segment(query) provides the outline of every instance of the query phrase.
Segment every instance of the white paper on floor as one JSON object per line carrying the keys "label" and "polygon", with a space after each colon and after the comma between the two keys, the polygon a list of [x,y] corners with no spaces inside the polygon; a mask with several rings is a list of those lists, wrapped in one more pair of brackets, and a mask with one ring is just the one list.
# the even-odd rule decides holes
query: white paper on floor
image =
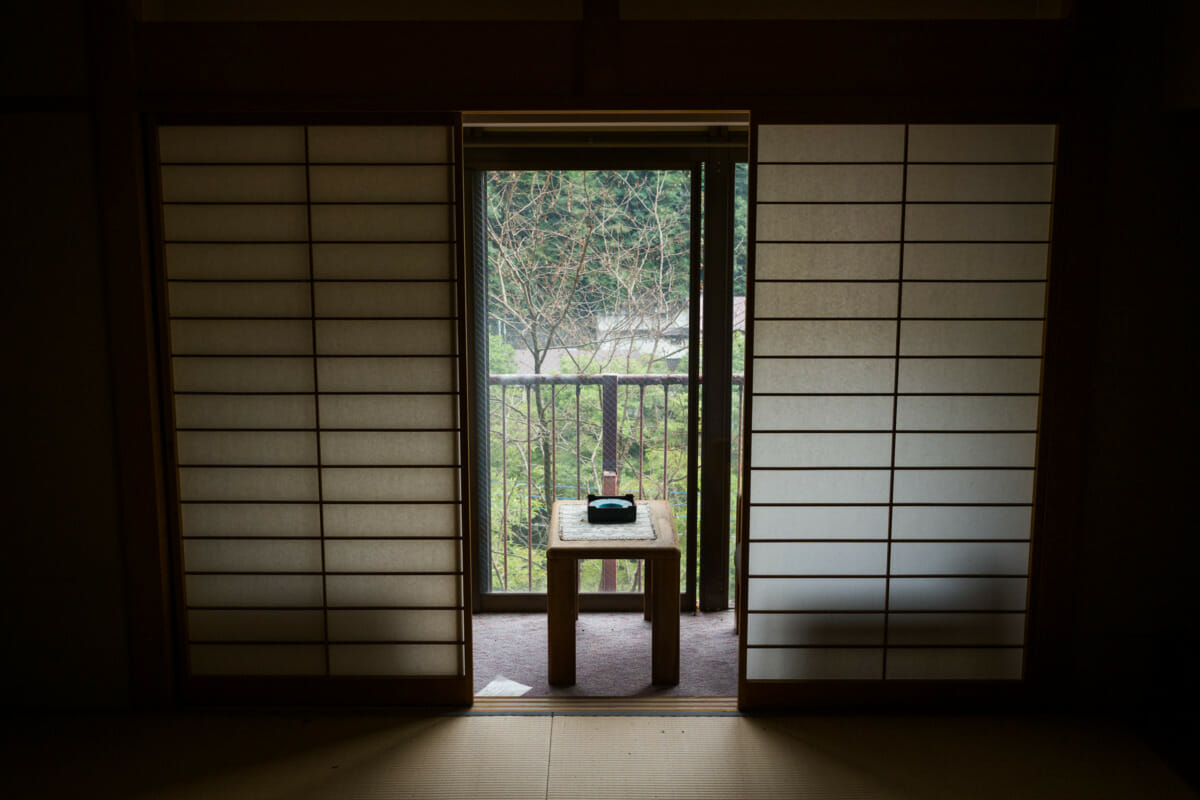
{"label": "white paper on floor", "polygon": [[475,694],[476,696],[485,697],[522,696],[533,688],[507,678],[502,675],[498,675],[487,685]]}

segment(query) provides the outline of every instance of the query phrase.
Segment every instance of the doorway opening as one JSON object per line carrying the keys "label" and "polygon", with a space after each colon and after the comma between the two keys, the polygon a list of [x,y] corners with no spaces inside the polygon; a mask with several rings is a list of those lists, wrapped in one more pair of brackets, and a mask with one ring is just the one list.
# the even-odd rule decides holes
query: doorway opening
{"label": "doorway opening", "polygon": [[[538,127],[482,125],[464,130],[475,341],[475,509],[473,658],[477,694],[661,695],[724,696],[736,694],[737,639],[733,609],[733,540],[741,464],[740,413],[744,344],[747,181],[745,126],[691,124],[674,126]],[[574,685],[550,687],[547,669],[547,542],[555,502],[585,500],[589,494],[631,494],[639,501],[665,501],[680,545],[680,685],[651,686],[650,623],[642,614],[648,561],[614,558],[579,562],[578,678]],[[706,330],[704,318],[722,320]]]}

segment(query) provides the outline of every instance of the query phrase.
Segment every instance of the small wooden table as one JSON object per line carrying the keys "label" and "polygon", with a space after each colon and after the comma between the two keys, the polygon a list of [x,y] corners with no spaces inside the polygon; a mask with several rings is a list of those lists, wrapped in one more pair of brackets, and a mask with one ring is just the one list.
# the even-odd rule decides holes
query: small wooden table
{"label": "small wooden table", "polygon": [[[561,537],[560,515],[567,513],[585,514],[585,501],[556,501],[553,506],[549,529],[547,552],[548,586],[548,640],[549,684],[557,686],[575,685],[576,663],[575,623],[577,614],[577,562],[581,559],[645,559],[647,564],[647,609],[652,622],[652,683],[662,685],[676,685],[679,681],[679,585],[680,551],[669,505],[662,501],[641,501],[637,505],[647,507],[654,539],[575,539],[563,541]],[[605,525],[606,530],[620,526]]]}

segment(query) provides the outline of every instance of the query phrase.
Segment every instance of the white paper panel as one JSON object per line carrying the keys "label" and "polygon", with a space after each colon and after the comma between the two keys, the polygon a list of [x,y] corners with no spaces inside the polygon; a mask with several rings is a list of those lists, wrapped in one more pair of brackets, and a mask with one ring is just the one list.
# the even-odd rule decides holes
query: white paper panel
{"label": "white paper panel", "polygon": [[235,242],[247,241],[276,242],[304,241],[307,237],[307,214],[304,205],[244,205],[163,205],[164,238],[168,241]]}
{"label": "white paper panel", "polygon": [[396,244],[392,243],[346,244],[327,243],[313,245],[313,268],[316,279],[454,279],[454,252],[451,246],[444,244]]}
{"label": "white paper panel", "polygon": [[325,670],[324,648],[320,645],[214,645],[194,644],[189,647],[191,671],[193,675],[264,675],[273,676],[296,675],[322,675]]}
{"label": "white paper panel", "polygon": [[883,578],[759,578],[749,580],[748,610],[777,610],[880,611],[884,610],[886,582]]}
{"label": "white paper panel", "polygon": [[454,428],[457,424],[457,402],[455,397],[450,395],[320,395],[320,404],[322,425],[326,428],[394,429],[399,428]]}
{"label": "white paper panel", "polygon": [[331,606],[355,607],[362,606],[411,606],[456,607],[461,604],[460,593],[461,577],[453,575],[411,575],[399,576],[377,575],[329,575],[326,579],[327,602]]}
{"label": "white paper panel", "polygon": [[888,530],[888,509],[884,507],[752,507],[750,515],[750,540],[803,538],[818,539],[886,539]]}
{"label": "white paper panel", "polygon": [[901,354],[921,356],[930,355],[1017,355],[1040,356],[1042,351],[1042,335],[1043,323],[1039,321],[976,321],[938,322],[905,320],[901,324]]}
{"label": "white paper panel", "polygon": [[896,323],[892,321],[812,321],[802,322],[780,321],[766,321],[755,324],[755,353],[760,356],[776,355],[789,356],[828,355],[837,356],[894,355],[896,343]]}
{"label": "white paper panel", "polygon": [[894,481],[894,503],[1032,503],[1034,474],[1032,469],[994,470],[897,470]]}
{"label": "white paper panel", "polygon": [[758,128],[758,161],[763,162],[784,161],[782,162],[904,161],[904,125],[763,125]]}
{"label": "white paper panel", "polygon": [[754,467],[817,467],[821,466],[858,467],[887,467],[891,465],[891,434],[767,434],[755,433],[752,437],[752,458]]}
{"label": "white paper panel", "polygon": [[163,202],[306,202],[305,168],[301,165],[289,166],[163,166],[161,170]]}
{"label": "white paper panel", "polygon": [[955,466],[978,467],[994,466],[1033,467],[1035,460],[1036,434],[992,434],[898,434],[896,442],[896,465],[904,467],[911,466]]}
{"label": "white paper panel", "polygon": [[979,575],[1003,575],[1026,574],[1028,570],[1029,546],[1027,542],[1009,542],[927,543],[897,542],[892,545],[891,570],[893,575],[948,574]]}
{"label": "white paper panel", "polygon": [[321,317],[446,317],[454,315],[454,283],[318,283],[315,288],[316,316]]}
{"label": "white paper panel", "polygon": [[268,608],[291,607],[320,607],[322,602],[322,578],[318,575],[189,575],[185,577],[187,606],[192,607],[261,607]]}
{"label": "white paper panel", "polygon": [[1026,578],[891,578],[890,609],[895,610],[1001,610],[1024,611],[1026,601]]}
{"label": "white paper panel", "polygon": [[909,243],[904,245],[904,277],[910,280],[1045,280],[1047,273],[1049,244],[1036,243]]}
{"label": "white paper panel", "polygon": [[898,308],[898,285],[894,283],[773,283],[756,285],[755,319],[774,317],[874,317],[895,318]]}
{"label": "white paper panel", "polygon": [[756,503],[780,502],[785,503],[888,503],[889,470],[775,470],[771,471],[751,470],[752,479],[750,499]]}
{"label": "white paper panel", "polygon": [[1045,314],[1045,283],[982,283],[972,284],[950,283],[907,283],[904,290],[902,314],[907,317],[1023,317],[1040,318]]}
{"label": "white paper panel", "polygon": [[975,202],[983,201],[998,202],[1051,202],[1054,165],[929,165],[913,164],[908,169],[906,190],[908,202],[938,201]]}
{"label": "white paper panel", "polygon": [[832,242],[898,241],[900,237],[901,205],[847,205],[758,205],[756,209],[757,219],[756,238],[761,241]]}
{"label": "white paper panel", "polygon": [[308,245],[301,243],[243,243],[229,244],[209,243],[165,244],[166,274],[172,279],[308,279]]}
{"label": "white paper panel", "polygon": [[254,504],[250,503],[224,504],[207,503],[199,504],[183,503],[181,509],[183,535],[187,537],[261,536],[284,537],[316,537],[320,535],[320,507],[315,504]]}
{"label": "white paper panel", "polygon": [[459,470],[455,468],[326,468],[322,470],[325,502],[350,501],[393,502],[410,501],[454,501],[458,499],[458,486]]}
{"label": "white paper panel", "polygon": [[890,393],[893,387],[894,363],[893,359],[846,359],[825,358],[821,359],[754,359],[754,390],[759,393]]}
{"label": "white paper panel", "polygon": [[251,501],[313,501],[317,499],[317,474],[314,468],[250,468],[234,467],[212,468],[186,467],[179,470],[181,500],[198,500]]}
{"label": "white paper panel", "polygon": [[309,139],[309,160],[314,163],[328,162],[413,163],[446,162],[452,160],[450,148],[450,129],[444,126],[310,126],[308,131]]}
{"label": "white paper panel", "polygon": [[1040,387],[1041,359],[930,359],[908,358],[899,362],[899,393],[980,393],[985,392],[1008,393],[1037,393]]}
{"label": "white paper panel", "polygon": [[312,362],[307,359],[285,358],[178,358],[172,359],[172,369],[175,392],[310,392],[314,389]]}
{"label": "white paper panel", "polygon": [[892,280],[898,278],[899,258],[899,244],[860,244],[838,243],[804,244],[782,243],[763,243],[756,246],[756,275],[757,279],[880,280]]}
{"label": "white paper panel", "polygon": [[459,536],[458,506],[448,504],[427,505],[413,504],[398,505],[378,504],[360,504],[344,505],[327,503],[324,507],[326,535],[331,537],[346,536],[371,537],[442,537],[451,538]]}
{"label": "white paper panel", "polygon": [[887,664],[887,679],[966,680],[1019,680],[1022,676],[1023,651],[1020,647],[1008,648],[962,649],[941,648],[928,650],[914,649],[889,649]]}
{"label": "white paper panel", "polygon": [[956,614],[952,613],[922,614],[899,613],[888,615],[888,640],[893,645],[991,645],[995,644],[1020,645],[1024,643],[1025,613]]}
{"label": "white paper panel", "polygon": [[313,465],[317,464],[316,433],[290,431],[284,432],[250,431],[240,432],[220,431],[208,432],[182,431],[177,434],[178,452],[178,464],[183,465],[276,465]]}
{"label": "white paper panel", "polygon": [[314,241],[338,242],[355,241],[410,241],[453,241],[452,218],[452,206],[444,205],[321,205],[313,204],[311,208]]}
{"label": "white paper panel", "polygon": [[448,202],[453,199],[451,194],[453,175],[453,168],[441,166],[314,166],[309,170],[312,202]]}
{"label": "white paper panel", "polygon": [[848,542],[844,543],[801,543],[797,542],[777,543],[759,542],[751,549],[749,566],[751,576],[767,575],[884,575],[887,571],[887,544],[883,542],[873,543]]}
{"label": "white paper panel", "polygon": [[1011,205],[995,204],[944,205],[940,204],[918,205],[909,204],[905,219],[905,239],[911,241],[1049,241],[1051,206],[1047,205]]}
{"label": "white paper panel", "polygon": [[324,638],[323,612],[318,610],[211,610],[193,609],[188,612],[188,625],[189,639],[194,642],[216,641],[320,641]]}
{"label": "white paper panel", "polygon": [[898,399],[897,430],[1035,430],[1037,423],[1038,397],[1003,397],[903,396]]}
{"label": "white paper panel", "polygon": [[449,572],[459,570],[461,544],[458,539],[434,540],[412,540],[398,541],[377,539],[363,541],[345,540],[329,540],[325,541],[326,569],[330,572]]}
{"label": "white paper panel", "polygon": [[448,355],[454,353],[455,339],[454,321],[442,320],[380,321],[337,321],[324,320],[316,322],[318,352],[323,355]]}
{"label": "white paper panel", "polygon": [[1055,125],[910,125],[909,130],[908,157],[910,161],[979,162],[1049,162],[1054,160],[1056,129]]}
{"label": "white paper panel", "polygon": [[183,395],[177,394],[175,398],[176,408],[176,425],[180,428],[234,429],[241,428],[311,428],[315,426],[315,405],[310,395],[280,396],[226,395]]}
{"label": "white paper panel", "polygon": [[158,129],[159,158],[163,163],[178,162],[305,162],[304,129],[300,126],[163,126]]}
{"label": "white paper panel", "polygon": [[772,164],[758,167],[757,202],[900,202],[903,198],[903,166],[899,164],[879,165],[780,165]]}
{"label": "white paper panel", "polygon": [[884,614],[757,614],[748,614],[747,645],[844,645],[883,644]]}
{"label": "white paper panel", "polygon": [[902,507],[894,509],[892,534],[894,539],[1005,539],[1026,540],[1030,537],[1032,514],[1032,506],[994,507]]}
{"label": "white paper panel", "polygon": [[172,320],[171,325],[172,350],[174,354],[220,355],[237,354],[260,355],[310,354],[312,346],[311,322],[307,320]]}
{"label": "white paper panel", "polygon": [[317,365],[321,390],[328,392],[453,392],[457,384],[457,361],[452,358],[363,358],[318,358]]}
{"label": "white paper panel", "polygon": [[887,430],[891,428],[893,399],[889,397],[813,397],[761,396],[754,399],[752,426],[753,430],[851,430],[855,429],[876,430]]}
{"label": "white paper panel", "polygon": [[[806,614],[749,614],[748,678],[790,680],[882,677],[882,651],[838,646],[883,643],[884,575],[890,568],[894,645],[1014,645],[1004,664],[980,661],[968,650],[949,650],[945,677],[1014,677],[1020,677],[1026,578],[957,578],[953,575],[1026,575],[1030,527],[1053,173],[1054,126],[912,126],[909,155],[908,173],[896,164],[761,164],[758,169],[755,335],[748,560],[751,577],[747,603],[750,611],[802,611]],[[870,135],[884,130],[849,126],[765,126],[759,129],[761,162],[903,161],[904,127],[894,126],[893,153],[864,157]],[[900,665],[889,677],[940,677],[929,669],[939,652],[892,647]],[[899,330],[885,319],[897,314],[900,220],[889,217],[905,198],[902,317]],[[894,387],[898,435],[892,451]],[[873,542],[807,541],[803,539],[877,539]],[[816,506],[769,506],[761,503],[822,503]]]}
{"label": "white paper panel", "polygon": [[284,283],[187,283],[171,282],[168,287],[169,312],[172,316],[241,317],[308,317],[310,313],[310,285],[306,282]]}
{"label": "white paper panel", "polygon": [[453,610],[331,610],[328,614],[329,636],[333,641],[428,641],[457,642],[460,638],[460,624],[461,612]]}
{"label": "white paper panel", "polygon": [[829,680],[852,679],[878,679],[882,677],[883,665],[882,650],[871,648],[838,649],[834,648],[749,648],[747,652],[747,680]]}
{"label": "white paper panel", "polygon": [[204,539],[184,541],[184,569],[189,572],[321,572],[320,541],[313,539],[291,540],[276,539],[260,540]]}
{"label": "white paper panel", "polygon": [[330,673],[334,675],[435,675],[452,676],[459,675],[460,645],[353,645],[347,644],[330,646]]}
{"label": "white paper panel", "polygon": [[358,433],[350,432],[322,432],[321,437],[322,462],[326,465],[436,465],[453,466],[459,462],[458,435],[452,432],[413,432],[393,433],[371,432]]}

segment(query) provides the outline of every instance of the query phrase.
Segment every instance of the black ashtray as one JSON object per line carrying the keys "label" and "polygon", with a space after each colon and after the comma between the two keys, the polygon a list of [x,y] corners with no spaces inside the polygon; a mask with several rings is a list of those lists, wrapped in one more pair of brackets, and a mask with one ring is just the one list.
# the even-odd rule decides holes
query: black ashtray
{"label": "black ashtray", "polygon": [[634,522],[636,518],[636,508],[633,494],[628,494],[621,496],[599,496],[588,494],[587,514],[588,522],[597,524]]}

